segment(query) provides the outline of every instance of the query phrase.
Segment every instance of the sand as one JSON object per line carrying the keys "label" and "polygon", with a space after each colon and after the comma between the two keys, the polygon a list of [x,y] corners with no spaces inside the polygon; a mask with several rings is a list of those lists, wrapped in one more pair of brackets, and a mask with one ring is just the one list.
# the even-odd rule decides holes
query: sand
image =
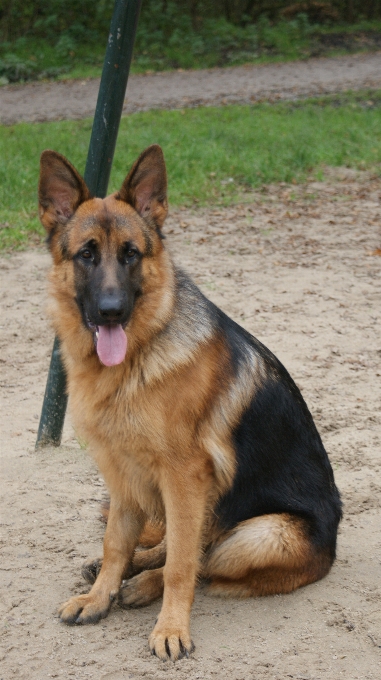
{"label": "sand", "polygon": [[115,605],[107,618],[95,626],[67,627],[57,619],[57,607],[72,594],[86,592],[88,587],[81,577],[81,563],[88,557],[101,555],[104,527],[99,520],[99,503],[107,492],[87,452],[81,449],[67,417],[62,447],[35,451],[34,446],[53,337],[45,312],[48,254],[39,248],[1,258],[3,309],[1,321],[2,452],[1,465],[1,615],[0,676],[1,680],[60,678],[218,680],[331,680],[381,677],[381,496],[380,455],[381,433],[380,403],[381,365],[380,304],[381,297],[380,218],[381,180],[364,173],[338,170],[324,182],[311,182],[303,186],[277,186],[246,196],[247,203],[226,209],[173,211],[167,225],[167,246],[209,297],[269,347],[287,367],[301,389],[323,437],[344,502],[344,518],[340,529],[337,561],[326,579],[289,595],[246,600],[218,600],[198,589],[190,623],[196,650],[191,659],[164,663],[150,656],[147,640],[160,608],[160,601],[140,610],[122,610]]}

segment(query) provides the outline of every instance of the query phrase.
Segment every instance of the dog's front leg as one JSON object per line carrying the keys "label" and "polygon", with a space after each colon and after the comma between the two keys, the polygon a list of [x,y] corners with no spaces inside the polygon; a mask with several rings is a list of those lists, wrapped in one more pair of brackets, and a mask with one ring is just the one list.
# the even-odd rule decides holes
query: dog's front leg
{"label": "dog's front leg", "polygon": [[194,647],[190,635],[190,611],[194,596],[195,582],[199,566],[200,545],[210,482],[208,473],[201,466],[195,470],[166,470],[163,476],[161,489],[165,506],[166,520],[167,554],[164,570],[164,592],[162,609],[149,640],[151,652],[163,660],[170,659],[175,660],[183,656],[188,656]]}
{"label": "dog's front leg", "polygon": [[128,510],[111,501],[108,521],[104,539],[104,555],[101,570],[93,586],[88,594],[73,597],[62,606],[59,611],[61,620],[69,624],[75,624],[95,623],[106,616],[113,600],[117,594],[124,574],[135,549],[145,521],[145,514],[138,509]]}

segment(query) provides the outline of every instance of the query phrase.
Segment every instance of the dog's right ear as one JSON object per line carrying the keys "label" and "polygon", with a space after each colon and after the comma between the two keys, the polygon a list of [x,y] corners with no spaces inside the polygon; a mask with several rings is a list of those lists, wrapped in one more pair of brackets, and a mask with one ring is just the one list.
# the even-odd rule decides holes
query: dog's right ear
{"label": "dog's right ear", "polygon": [[40,161],[40,174],[38,190],[39,206],[39,217],[48,234],[56,227],[67,223],[81,203],[92,197],[83,179],[65,157],[58,153],[47,149],[42,153]]}
{"label": "dog's right ear", "polygon": [[154,223],[157,228],[161,229],[167,214],[168,209],[167,200],[167,179],[165,163],[162,149],[159,145],[155,144],[143,151],[133,165],[122,186],[116,198],[124,201],[131,205],[138,213],[142,217]]}

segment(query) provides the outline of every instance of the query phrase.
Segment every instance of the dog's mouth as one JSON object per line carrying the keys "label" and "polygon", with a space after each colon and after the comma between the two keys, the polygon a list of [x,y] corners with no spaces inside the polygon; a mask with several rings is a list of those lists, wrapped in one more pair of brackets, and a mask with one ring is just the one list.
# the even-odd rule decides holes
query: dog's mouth
{"label": "dog's mouth", "polygon": [[108,367],[120,364],[124,361],[127,350],[127,337],[124,328],[122,324],[116,324],[112,323],[99,326],[91,322],[86,314],[86,324],[88,328],[93,334],[95,347],[98,357],[103,365]]}

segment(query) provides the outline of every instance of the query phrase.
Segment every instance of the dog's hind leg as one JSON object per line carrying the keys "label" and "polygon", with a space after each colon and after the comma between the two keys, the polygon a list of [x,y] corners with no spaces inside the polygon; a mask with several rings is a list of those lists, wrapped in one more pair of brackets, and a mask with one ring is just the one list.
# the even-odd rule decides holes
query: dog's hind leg
{"label": "dog's hind leg", "polygon": [[164,588],[163,566],[161,568],[146,570],[123,583],[118,596],[118,602],[120,606],[124,608],[145,606],[146,605],[162,596]]}
{"label": "dog's hind leg", "polygon": [[101,569],[97,578],[89,593],[72,598],[62,606],[59,613],[61,620],[68,624],[79,623],[94,623],[107,615],[111,604],[118,592],[124,575],[131,560],[144,524],[145,517],[142,511],[135,507],[135,511],[124,509],[120,505],[111,503],[104,541],[104,556]]}
{"label": "dog's hind leg", "polygon": [[153,548],[146,550],[137,550],[135,554],[127,576],[127,580],[123,583],[118,596],[118,601],[121,607],[136,607],[143,606],[147,604],[161,596],[163,592],[163,569],[166,559],[166,542],[164,537],[162,542]]}
{"label": "dog's hind leg", "polygon": [[166,559],[166,541],[165,537],[159,544],[152,548],[144,550],[136,549],[128,574],[130,576],[136,575],[146,570],[156,569],[164,566]]}
{"label": "dog's hind leg", "polygon": [[139,546],[146,548],[152,548],[156,546],[161,543],[165,535],[165,527],[162,525],[155,524],[149,521],[145,525],[143,530],[139,538]]}
{"label": "dog's hind leg", "polygon": [[272,514],[256,517],[241,523],[207,552],[201,576],[210,580],[209,592],[216,595],[237,597],[258,596],[287,593],[320,579],[327,574],[332,563],[332,558],[324,551],[319,552],[311,543],[306,522],[302,519],[288,514]]}
{"label": "dog's hind leg", "polygon": [[103,558],[96,558],[94,559],[89,559],[85,561],[82,565],[81,570],[81,574],[85,581],[90,584],[94,584],[100,572],[102,566]]}
{"label": "dog's hind leg", "polygon": [[[155,546],[161,542],[165,534],[165,530],[164,526],[147,520],[139,538],[139,545],[146,548],[150,548]],[[100,519],[107,525],[110,508],[110,500],[106,500],[101,503],[101,507],[100,511],[101,513]]]}
{"label": "dog's hind leg", "polygon": [[[143,571],[155,569],[164,566],[166,557],[166,543],[165,538],[160,543],[151,548],[142,550],[138,549],[135,551],[132,563],[128,565],[123,575],[124,580],[129,578]],[[85,561],[82,566],[81,571],[82,576],[87,583],[94,584],[100,572],[103,562],[102,557]],[[142,545],[140,536],[138,545]]]}

